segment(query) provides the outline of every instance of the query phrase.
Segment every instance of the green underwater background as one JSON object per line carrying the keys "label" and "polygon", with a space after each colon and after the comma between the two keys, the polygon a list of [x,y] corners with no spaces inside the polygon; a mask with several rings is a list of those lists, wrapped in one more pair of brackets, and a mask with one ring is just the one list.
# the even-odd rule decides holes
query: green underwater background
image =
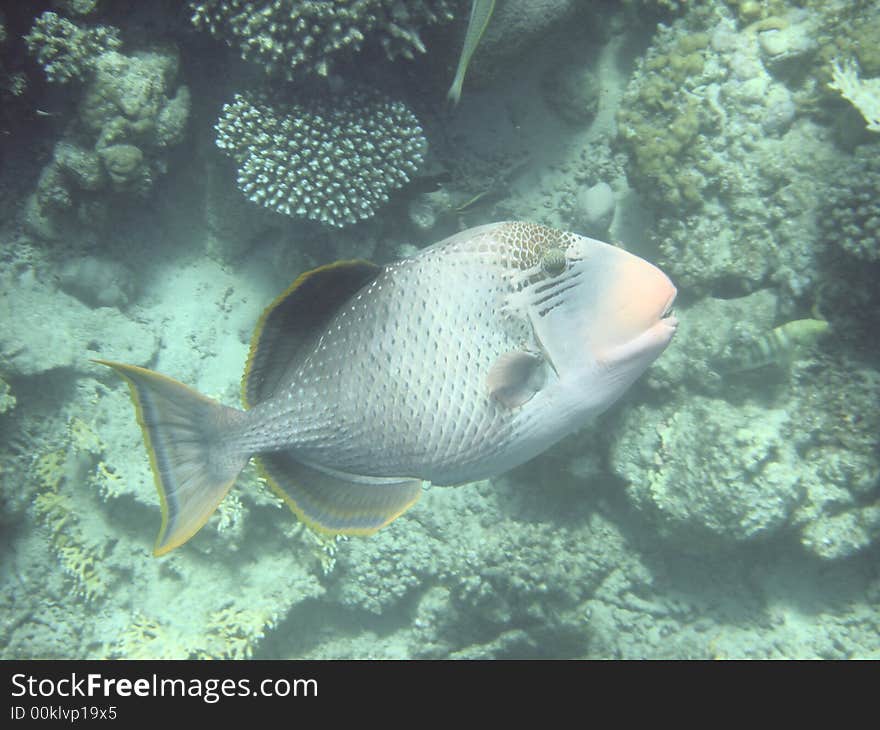
{"label": "green underwater background", "polygon": [[[467,0],[43,0],[0,3],[0,658],[880,658],[880,2],[852,0],[498,0],[470,63],[458,105],[446,101],[473,12],[492,4]],[[237,405],[250,337],[262,310],[302,272],[343,257],[388,263],[467,227],[500,220],[533,221],[618,244],[659,265],[677,285],[679,330],[668,350],[608,413],[532,461],[498,478],[458,487],[430,487],[413,508],[371,538],[330,539],[304,527],[249,466],[208,524],[190,541],[161,559],[151,556],[161,514],[148,458],[124,382],[92,357],[154,368],[230,405]]]}

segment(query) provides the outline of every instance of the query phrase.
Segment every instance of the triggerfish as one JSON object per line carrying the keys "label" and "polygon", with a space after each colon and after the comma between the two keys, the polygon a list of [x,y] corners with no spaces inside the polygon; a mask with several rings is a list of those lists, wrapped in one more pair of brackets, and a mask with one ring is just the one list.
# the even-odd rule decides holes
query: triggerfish
{"label": "triggerfish", "polygon": [[159,556],[183,544],[205,524],[250,458],[256,456],[271,487],[309,527],[328,533],[371,535],[416,503],[424,484],[453,485],[491,477],[531,459],[611,405],[668,346],[678,323],[669,314],[677,289],[658,268],[625,250],[585,237],[530,223],[504,222],[468,229],[384,268],[362,260],[336,262],[301,275],[262,315],[254,335],[242,385],[244,410],[224,406],[167,377],[140,367],[105,361],[128,381],[155,475],[162,508],[162,523],[154,551]]}

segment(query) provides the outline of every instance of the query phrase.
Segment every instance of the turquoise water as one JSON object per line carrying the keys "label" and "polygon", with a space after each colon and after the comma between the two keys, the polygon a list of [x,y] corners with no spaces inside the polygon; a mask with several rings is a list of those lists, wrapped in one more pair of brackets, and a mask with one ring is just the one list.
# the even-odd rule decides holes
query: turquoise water
{"label": "turquoise water", "polygon": [[[314,18],[300,27],[271,12],[309,12],[307,2],[245,2],[235,17],[224,2],[148,3],[4,3],[0,31],[0,603],[0,657],[436,658],[862,658],[880,653],[880,440],[880,355],[875,334],[880,260],[880,10],[868,2],[499,2],[469,68],[458,106],[445,103],[467,28],[470,1],[429,2],[373,2],[370,17],[337,14],[338,26]],[[617,244],[659,265],[677,285],[679,330],[668,349],[611,410],[530,462],[496,478],[454,488],[428,487],[414,507],[372,537],[331,538],[304,527],[250,466],[195,538],[160,559],[151,554],[162,517],[149,461],[124,382],[89,359],[106,358],[153,368],[233,406],[260,312],[302,272],[338,259],[365,258],[384,265],[466,228],[500,220],[532,221]]]}

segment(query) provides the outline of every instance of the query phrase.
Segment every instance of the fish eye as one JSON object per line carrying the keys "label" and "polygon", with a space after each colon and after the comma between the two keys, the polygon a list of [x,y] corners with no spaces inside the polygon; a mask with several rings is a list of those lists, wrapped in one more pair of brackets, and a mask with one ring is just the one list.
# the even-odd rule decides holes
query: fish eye
{"label": "fish eye", "polygon": [[556,248],[550,248],[542,256],[541,264],[544,271],[551,276],[555,276],[561,273],[565,270],[567,262],[565,253],[562,249]]}

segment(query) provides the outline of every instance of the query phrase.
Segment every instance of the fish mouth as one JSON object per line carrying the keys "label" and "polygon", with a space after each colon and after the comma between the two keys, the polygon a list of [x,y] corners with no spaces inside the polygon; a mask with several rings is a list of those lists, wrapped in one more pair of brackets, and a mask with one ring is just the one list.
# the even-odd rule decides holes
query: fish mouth
{"label": "fish mouth", "polygon": [[668,299],[661,313],[659,320],[660,323],[664,324],[672,330],[675,331],[678,325],[678,318],[673,313],[673,305],[677,295],[677,291],[673,286],[673,290]]}
{"label": "fish mouth", "polygon": [[619,365],[647,359],[647,364],[659,355],[671,341],[677,329],[678,323],[677,317],[672,314],[672,307],[678,291],[673,286],[672,290],[659,314],[654,321],[636,336],[625,342],[611,347],[606,350],[597,353],[597,360],[601,365],[608,367],[615,364]]}

